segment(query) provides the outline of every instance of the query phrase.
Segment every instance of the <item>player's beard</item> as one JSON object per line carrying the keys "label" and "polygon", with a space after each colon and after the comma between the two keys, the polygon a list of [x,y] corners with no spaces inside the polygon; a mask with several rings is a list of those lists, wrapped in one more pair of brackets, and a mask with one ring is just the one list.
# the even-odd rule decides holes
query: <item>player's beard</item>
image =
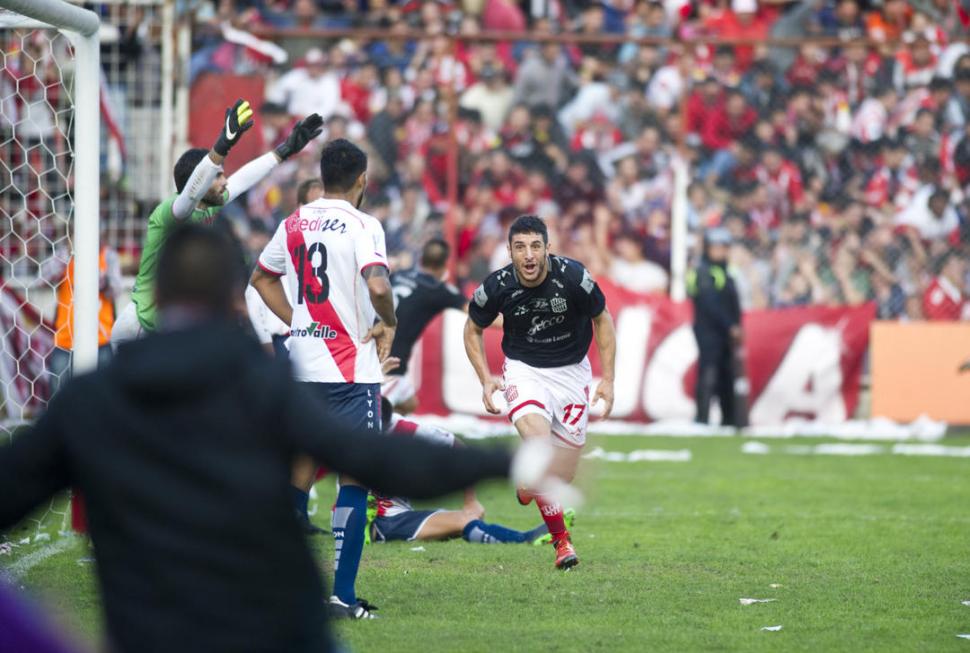
{"label": "player's beard", "polygon": [[222,206],[225,204],[223,191],[222,193],[213,188],[208,191],[202,199],[203,202],[210,206]]}

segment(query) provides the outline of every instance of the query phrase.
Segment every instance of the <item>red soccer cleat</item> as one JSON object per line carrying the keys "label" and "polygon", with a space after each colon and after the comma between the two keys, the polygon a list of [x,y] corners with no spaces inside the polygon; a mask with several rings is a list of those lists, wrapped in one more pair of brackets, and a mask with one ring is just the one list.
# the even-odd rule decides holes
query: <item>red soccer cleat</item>
{"label": "red soccer cleat", "polygon": [[525,506],[529,505],[535,498],[533,494],[527,490],[522,488],[516,488],[516,498],[519,504]]}
{"label": "red soccer cleat", "polygon": [[568,530],[557,539],[553,541],[556,551],[556,559],[555,564],[556,568],[566,571],[579,564],[579,561],[574,548],[571,542]]}

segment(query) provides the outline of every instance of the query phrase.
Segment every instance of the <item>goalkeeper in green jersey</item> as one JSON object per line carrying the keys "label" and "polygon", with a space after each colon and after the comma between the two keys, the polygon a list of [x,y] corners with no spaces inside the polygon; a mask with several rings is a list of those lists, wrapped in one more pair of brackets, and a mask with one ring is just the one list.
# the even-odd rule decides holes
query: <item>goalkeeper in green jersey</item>
{"label": "goalkeeper in green jersey", "polygon": [[311,114],[296,124],[285,141],[273,150],[249,162],[227,179],[221,165],[231,149],[253,125],[253,111],[248,102],[240,99],[226,111],[224,124],[212,149],[194,148],[183,153],[174,167],[174,179],[177,192],[157,206],[150,215],[131,303],[118,317],[112,331],[111,341],[114,346],[139,337],[158,328],[154,292],[158,253],[173,227],[182,222],[211,223],[224,205],[238,197],[265,177],[279,163],[301,150],[321,133],[323,121],[319,115]]}

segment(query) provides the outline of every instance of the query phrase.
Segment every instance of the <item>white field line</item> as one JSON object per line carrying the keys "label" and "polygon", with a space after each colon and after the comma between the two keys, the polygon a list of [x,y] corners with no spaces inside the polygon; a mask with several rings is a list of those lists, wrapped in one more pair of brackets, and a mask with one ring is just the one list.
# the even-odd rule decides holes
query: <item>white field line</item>
{"label": "white field line", "polygon": [[71,547],[74,542],[73,538],[69,536],[65,536],[57,539],[51,543],[46,545],[35,551],[23,556],[10,565],[0,569],[0,575],[7,576],[10,580],[15,581],[21,580],[30,570],[39,564]]}

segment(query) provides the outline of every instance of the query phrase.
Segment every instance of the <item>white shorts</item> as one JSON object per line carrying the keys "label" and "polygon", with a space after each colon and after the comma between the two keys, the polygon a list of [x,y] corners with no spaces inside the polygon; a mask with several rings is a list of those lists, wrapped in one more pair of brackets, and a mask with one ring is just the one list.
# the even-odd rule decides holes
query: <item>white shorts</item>
{"label": "white shorts", "polygon": [[554,444],[580,449],[585,445],[589,405],[589,391],[592,380],[591,368],[588,358],[580,362],[573,365],[551,368],[536,368],[519,361],[507,359],[504,368],[505,398],[509,408],[509,419],[514,422],[524,415],[538,414],[550,421]]}
{"label": "white shorts", "polygon": [[118,346],[126,342],[132,341],[143,337],[145,333],[137,317],[136,307],[134,302],[130,302],[121,312],[117,318],[112,328],[110,343],[113,349],[117,350]]}
{"label": "white shorts", "polygon": [[409,374],[401,375],[394,375],[386,375],[385,380],[381,387],[381,396],[387,398],[392,406],[397,406],[409,400],[415,396],[416,392],[413,382]]}

